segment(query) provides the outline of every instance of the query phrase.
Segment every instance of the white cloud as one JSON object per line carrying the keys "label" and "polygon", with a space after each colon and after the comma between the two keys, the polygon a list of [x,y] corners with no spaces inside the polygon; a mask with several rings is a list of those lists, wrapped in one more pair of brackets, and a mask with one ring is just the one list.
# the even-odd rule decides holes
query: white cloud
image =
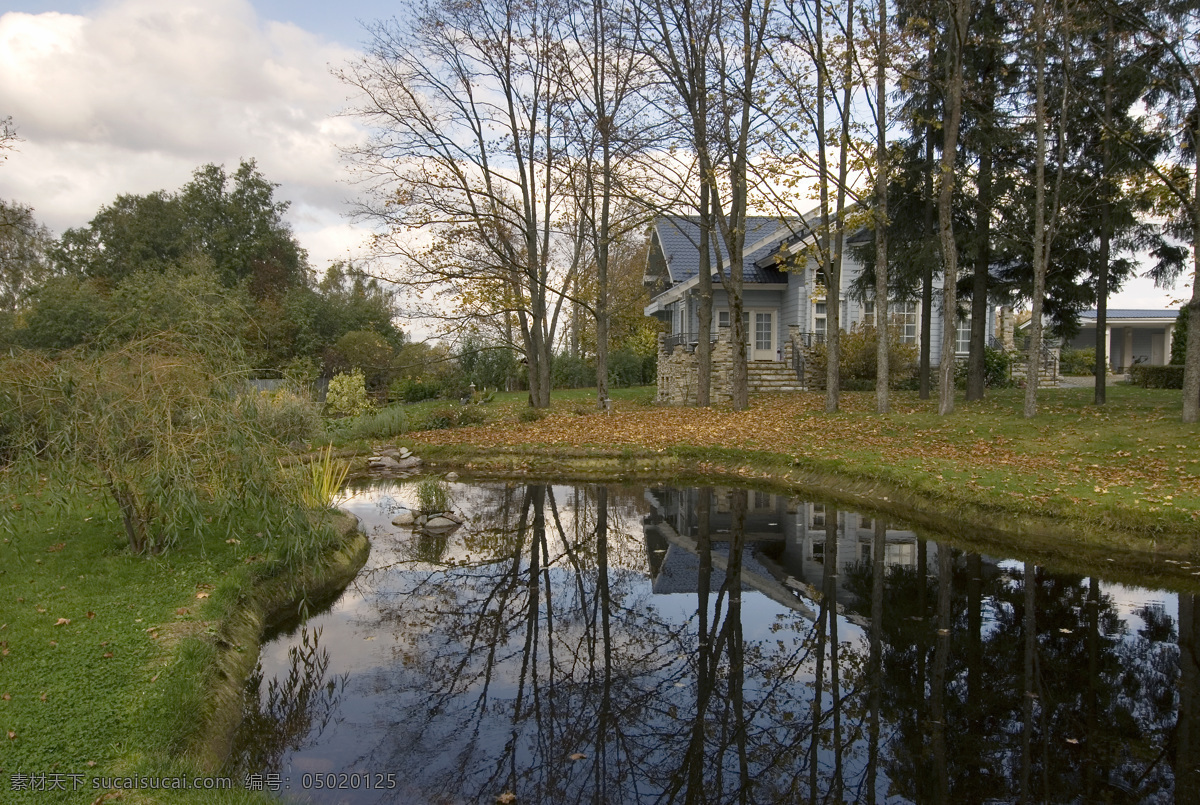
{"label": "white cloud", "polygon": [[0,170],[0,195],[34,205],[40,218],[57,231],[86,223],[99,207],[121,194],[178,188],[198,165],[216,161],[232,169],[240,158],[254,158],[267,178],[281,184],[279,197],[294,202],[290,221],[317,269],[358,247],[364,237],[341,219],[350,189],[336,147],[352,144],[362,135],[352,119],[337,116],[347,92],[328,70],[354,57],[354,52],[290,24],[261,21],[246,0],[118,0],[101,5],[90,15],[8,13],[0,17],[0,115],[12,115],[23,141]]}

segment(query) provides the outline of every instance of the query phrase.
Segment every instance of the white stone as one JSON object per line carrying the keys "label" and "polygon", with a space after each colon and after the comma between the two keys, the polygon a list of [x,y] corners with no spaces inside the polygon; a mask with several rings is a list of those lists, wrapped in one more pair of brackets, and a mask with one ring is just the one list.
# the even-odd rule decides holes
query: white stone
{"label": "white stone", "polygon": [[412,526],[415,521],[415,514],[410,510],[406,509],[402,509],[391,521],[393,525],[400,527]]}

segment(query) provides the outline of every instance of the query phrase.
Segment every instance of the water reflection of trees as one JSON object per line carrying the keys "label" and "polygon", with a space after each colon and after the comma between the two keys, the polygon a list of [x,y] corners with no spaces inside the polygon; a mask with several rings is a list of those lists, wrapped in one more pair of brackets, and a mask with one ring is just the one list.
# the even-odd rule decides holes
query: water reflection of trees
{"label": "water reflection of trees", "polygon": [[[721,586],[713,586],[712,544],[705,532],[699,552],[700,579],[687,616],[656,607],[644,582],[644,545],[639,522],[630,522],[631,506],[610,506],[610,490],[600,487],[574,489],[564,494],[561,487],[500,487],[444,565],[411,567],[404,573],[405,583],[378,614],[396,633],[400,663],[366,683],[388,692],[385,739],[363,758],[364,765],[396,764],[421,771],[419,786],[429,798],[474,799],[513,790],[522,801],[672,802],[782,801],[807,790],[813,717],[822,731],[816,746],[823,764],[829,730],[847,731],[836,723],[846,709],[842,691],[834,684],[835,706],[806,707],[816,653],[837,657],[836,635],[817,652],[813,624],[792,615],[780,615],[767,639],[747,639],[744,633],[741,564],[745,493],[733,493],[734,527],[723,550],[727,562]],[[844,676],[855,663],[829,661]]]}
{"label": "water reflection of trees", "polygon": [[1051,574],[1030,565],[989,574],[978,555],[958,554],[941,544],[934,573],[892,568],[882,593],[873,585],[875,568],[857,567],[851,586],[865,603],[881,594],[879,693],[883,720],[893,731],[881,761],[898,795],[916,802],[1169,802],[1186,800],[1175,778],[1171,756],[1175,741],[1179,655],[1173,620],[1160,609],[1140,611],[1147,627],[1130,635],[1112,597],[1102,593],[1097,579]]}
{"label": "water reflection of trees", "polygon": [[1095,578],[1058,575],[918,541],[915,567],[885,566],[887,525],[877,518],[868,560],[838,557],[838,512],[830,512],[813,615],[774,606],[770,627],[757,621],[764,599],[744,603],[747,506],[746,491],[727,491],[729,533],[709,528],[711,489],[698,494],[694,535],[677,543],[695,553],[696,585],[691,595],[651,595],[637,492],[615,488],[507,484],[473,491],[468,525],[432,549],[417,542],[406,562],[378,569],[375,618],[395,635],[396,663],[354,680],[381,703],[363,734],[383,736],[359,757],[359,767],[407,769],[411,791],[430,801],[489,801],[509,790],[523,802],[1006,802],[1200,802],[1200,670],[1193,596],[1180,596],[1178,623],[1162,608],[1143,606],[1135,629]]}

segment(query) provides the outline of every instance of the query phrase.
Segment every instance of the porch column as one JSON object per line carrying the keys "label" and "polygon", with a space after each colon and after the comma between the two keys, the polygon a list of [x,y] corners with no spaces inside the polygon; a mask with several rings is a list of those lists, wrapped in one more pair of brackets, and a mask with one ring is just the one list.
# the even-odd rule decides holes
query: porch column
{"label": "porch column", "polygon": [[1110,373],[1114,371],[1115,367],[1113,352],[1112,326],[1107,324],[1105,337],[1106,343],[1106,371]]}
{"label": "porch column", "polygon": [[1174,324],[1170,324],[1165,327],[1164,332],[1164,364],[1171,364],[1171,357],[1173,341],[1173,334]]}
{"label": "porch column", "polygon": [[1133,361],[1133,328],[1127,325],[1124,329],[1124,335],[1123,354],[1122,358],[1126,371],[1129,371]]}

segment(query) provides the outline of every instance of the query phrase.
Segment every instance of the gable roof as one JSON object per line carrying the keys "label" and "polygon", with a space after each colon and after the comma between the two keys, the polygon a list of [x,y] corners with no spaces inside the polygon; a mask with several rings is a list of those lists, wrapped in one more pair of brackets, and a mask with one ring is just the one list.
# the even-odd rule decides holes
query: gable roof
{"label": "gable roof", "polygon": [[[784,241],[793,241],[807,232],[798,219],[785,223],[774,217],[754,216],[747,219],[743,276],[743,282],[747,284],[763,284],[786,283],[787,279],[783,272],[764,259],[779,251]],[[699,218],[695,216],[662,216],[654,222],[654,237],[662,252],[670,285],[676,285],[694,278],[699,274]],[[726,254],[720,236],[715,235],[716,247],[721,256],[721,266],[726,267]],[[720,274],[713,259],[713,278],[719,282]]]}

